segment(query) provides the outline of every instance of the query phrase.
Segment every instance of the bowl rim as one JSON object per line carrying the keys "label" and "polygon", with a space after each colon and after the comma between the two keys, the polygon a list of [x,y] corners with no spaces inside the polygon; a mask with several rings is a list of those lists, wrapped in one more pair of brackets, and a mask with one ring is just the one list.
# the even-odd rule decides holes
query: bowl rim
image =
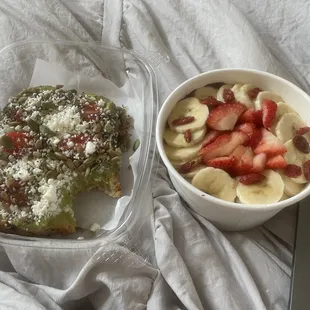
{"label": "bowl rim", "polygon": [[165,153],[163,146],[163,139],[160,135],[160,128],[161,120],[166,117],[165,111],[168,107],[174,104],[171,100],[175,95],[177,93],[187,85],[191,83],[204,78],[215,73],[237,73],[245,72],[267,77],[279,81],[295,91],[300,93],[310,104],[310,96],[307,94],[300,88],[291,82],[281,77],[271,73],[254,69],[238,68],[224,68],[220,69],[216,69],[201,73],[186,80],[173,90],[165,100],[160,109],[156,125],[156,142],[160,156],[169,172],[181,185],[191,191],[192,193],[206,201],[225,207],[229,207],[230,209],[234,209],[246,211],[265,211],[268,207],[268,211],[277,210],[297,203],[306,197],[310,194],[310,186],[306,187],[299,193],[282,201],[270,204],[254,204],[248,205],[240,203],[226,201],[212,196],[198,189],[181,176],[172,165]]}

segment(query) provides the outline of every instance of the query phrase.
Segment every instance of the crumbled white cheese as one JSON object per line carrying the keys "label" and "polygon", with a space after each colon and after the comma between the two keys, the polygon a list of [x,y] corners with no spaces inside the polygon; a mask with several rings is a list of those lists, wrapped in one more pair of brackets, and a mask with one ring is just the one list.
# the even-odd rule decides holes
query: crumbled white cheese
{"label": "crumbled white cheese", "polygon": [[96,149],[96,144],[92,143],[94,142],[89,141],[86,143],[85,152],[86,156],[90,155],[94,153],[95,153]]}
{"label": "crumbled white cheese", "polygon": [[94,223],[91,227],[90,230],[94,232],[98,231],[101,227],[98,223]]}
{"label": "crumbled white cheese", "polygon": [[13,165],[9,165],[5,168],[5,172],[12,176],[15,180],[19,180],[26,181],[30,179],[31,175],[31,166],[30,166],[28,161],[24,158],[23,159],[17,160]]}
{"label": "crumbled white cheese", "polygon": [[42,170],[38,168],[34,168],[33,171],[33,173],[36,175],[40,175],[38,174],[42,173]]}
{"label": "crumbled white cheese", "polygon": [[89,122],[83,121],[83,122],[82,124],[78,124],[75,129],[76,129],[77,132],[82,132],[84,133],[87,129],[89,126]]}
{"label": "crumbled white cheese", "polygon": [[81,236],[76,239],[78,240],[84,240],[84,238],[85,237]]}
{"label": "crumbled white cheese", "polygon": [[34,111],[30,117],[31,119],[35,119],[39,114],[40,116],[40,112],[36,110],[37,111]]}
{"label": "crumbled white cheese", "polygon": [[81,121],[80,115],[77,107],[75,106],[70,106],[72,107],[68,107],[61,111],[55,114],[45,116],[44,122],[48,128],[55,132],[64,133],[70,132],[74,130],[75,128]]}
{"label": "crumbled white cheese", "polygon": [[68,147],[71,148],[75,145],[74,144],[73,141],[68,141],[67,144]]}
{"label": "crumbled white cheese", "polygon": [[106,102],[104,100],[100,99],[98,102],[98,105],[102,107],[104,106]]}
{"label": "crumbled white cheese", "polygon": [[52,144],[52,145],[56,146],[60,141],[61,140],[57,137],[52,137],[51,136],[50,141]]}
{"label": "crumbled white cheese", "polygon": [[61,210],[59,206],[59,202],[57,194],[57,188],[59,188],[61,181],[51,179],[50,178],[46,184],[46,182],[38,188],[38,190],[42,195],[40,201],[35,201],[31,208],[33,213],[36,217],[41,218],[47,216],[55,216],[61,212]]}

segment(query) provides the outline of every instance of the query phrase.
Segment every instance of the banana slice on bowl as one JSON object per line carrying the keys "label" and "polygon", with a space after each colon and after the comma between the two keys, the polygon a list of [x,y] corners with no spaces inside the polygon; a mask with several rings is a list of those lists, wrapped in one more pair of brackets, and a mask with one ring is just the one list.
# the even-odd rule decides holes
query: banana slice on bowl
{"label": "banana slice on bowl", "polygon": [[164,145],[164,149],[166,154],[169,159],[170,160],[180,162],[186,162],[193,159],[197,158],[198,154],[198,152],[202,146],[202,142],[191,147],[183,148],[174,148],[165,144]]}
{"label": "banana slice on bowl", "polygon": [[274,101],[275,103],[282,102],[283,100],[280,96],[272,92],[268,91],[263,91],[259,93],[255,101],[255,108],[256,110],[260,110],[262,107],[262,102],[266,99],[268,99]]}
{"label": "banana slice on bowl", "polygon": [[289,197],[295,196],[303,190],[305,186],[304,184],[297,183],[293,181],[293,179],[281,174],[284,184],[284,193]]}
{"label": "banana slice on bowl", "polygon": [[249,108],[254,108],[254,103],[250,98],[248,95],[248,91],[256,87],[250,84],[241,85],[243,84],[237,84],[233,86],[232,91],[234,92],[235,100],[243,104]]}
{"label": "banana slice on bowl", "polygon": [[268,204],[278,202],[281,198],[283,194],[284,190],[284,183],[280,174],[272,170],[267,170],[262,173],[266,178],[261,182],[250,185],[245,185],[239,182],[236,189],[238,197],[242,203],[247,204]]}
{"label": "banana slice on bowl", "polygon": [[276,136],[284,143],[288,141],[294,137],[296,133],[297,130],[308,125],[300,118],[300,116],[294,113],[286,113],[281,117],[276,126],[275,129]]}
{"label": "banana slice on bowl", "polygon": [[224,102],[223,93],[225,88],[226,89],[232,89],[234,85],[230,84],[225,84],[221,86],[217,92],[217,94],[216,99],[220,101]]}
{"label": "banana slice on bowl", "polygon": [[[174,131],[179,133],[183,133],[187,130],[195,131],[201,129],[205,126],[207,118],[208,118],[209,112],[208,106],[200,103],[198,99],[193,97],[189,97],[176,103],[170,114],[168,118],[168,122],[170,129]],[[183,122],[186,118],[192,120],[189,122]]]}
{"label": "banana slice on bowl", "polygon": [[191,141],[189,142],[186,141],[183,133],[178,133],[174,131],[173,132],[170,128],[166,128],[163,135],[164,141],[170,146],[177,148],[191,147],[202,141],[206,133],[206,127],[203,127],[203,128],[196,131],[192,132],[191,137]]}
{"label": "banana slice on bowl", "polygon": [[[285,148],[286,146],[287,151],[283,156],[287,164],[294,164],[303,167],[303,163],[308,160],[310,159],[310,155],[309,154],[305,154],[299,151],[294,145],[291,139],[284,144]],[[301,176],[294,178],[290,179],[294,182],[302,184],[308,183],[303,173]]]}
{"label": "banana slice on bowl", "polygon": [[231,178],[229,174],[222,170],[216,168],[208,167],[201,170],[193,177],[192,181],[192,185],[206,193],[215,197],[228,201],[234,202],[236,195],[236,187],[235,180]]}
{"label": "banana slice on bowl", "polygon": [[200,100],[200,99],[204,99],[209,97],[211,96],[216,98],[218,90],[212,87],[208,86],[200,88],[199,88],[195,90],[194,95],[194,97]]}
{"label": "banana slice on bowl", "polygon": [[184,174],[179,173],[181,174],[179,175],[182,175],[184,178],[189,179],[194,178],[197,173],[206,168],[206,166],[204,165],[199,165],[195,167],[189,172]]}

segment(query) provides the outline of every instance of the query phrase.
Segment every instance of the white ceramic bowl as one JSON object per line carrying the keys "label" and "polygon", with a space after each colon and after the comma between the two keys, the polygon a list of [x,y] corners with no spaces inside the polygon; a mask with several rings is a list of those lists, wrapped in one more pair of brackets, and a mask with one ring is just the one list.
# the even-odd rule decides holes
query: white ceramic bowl
{"label": "white ceramic bowl", "polygon": [[252,228],[261,224],[268,220],[285,207],[295,204],[310,194],[310,185],[307,185],[304,190],[297,195],[286,200],[271,204],[266,204],[248,205],[230,202],[219,199],[205,193],[193,186],[181,176],[172,165],[166,155],[163,146],[163,133],[167,119],[174,105],[191,92],[196,89],[215,82],[223,82],[229,84],[252,84],[265,90],[273,91],[281,96],[287,104],[292,105],[297,111],[306,123],[310,126],[310,97],[302,90],[290,82],[275,75],[260,71],[243,69],[221,69],[203,73],[186,81],[174,90],[165,101],[159,113],[156,129],[156,139],[159,152],[162,159],[168,170],[172,182],[176,190],[189,205],[194,210],[199,214],[209,220],[219,228],[223,230],[237,231]]}

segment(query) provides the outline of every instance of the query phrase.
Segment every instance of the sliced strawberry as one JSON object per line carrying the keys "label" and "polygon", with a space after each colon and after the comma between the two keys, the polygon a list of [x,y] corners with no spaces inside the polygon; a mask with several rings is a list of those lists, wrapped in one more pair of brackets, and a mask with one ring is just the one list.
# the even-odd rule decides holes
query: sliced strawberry
{"label": "sliced strawberry", "polygon": [[63,139],[57,144],[57,148],[62,151],[66,151],[71,150],[75,153],[80,153],[84,152],[86,145],[87,142],[93,140],[93,137],[83,134],[74,134],[67,138]]}
{"label": "sliced strawberry", "polygon": [[267,157],[265,153],[261,153],[256,155],[255,155],[253,159],[253,165],[252,172],[259,173],[263,171],[264,171],[266,163]]}
{"label": "sliced strawberry", "polygon": [[256,127],[254,123],[242,123],[244,124],[237,125],[235,128],[235,130],[239,130],[249,135],[252,135]]}
{"label": "sliced strawberry", "polygon": [[203,140],[202,147],[203,148],[207,145],[213,142],[216,138],[222,134],[222,132],[214,130],[212,130],[208,132],[205,136]]}
{"label": "sliced strawberry", "polygon": [[28,132],[20,131],[13,131],[8,133],[1,138],[1,143],[3,146],[5,152],[16,155],[24,155],[27,149],[31,149],[34,145],[33,140],[33,136],[31,136]]}
{"label": "sliced strawberry", "polygon": [[285,153],[287,150],[286,148],[280,140],[270,132],[262,127],[261,131],[262,135],[262,138],[258,145],[254,150],[254,154],[266,153],[267,157],[273,157],[277,155],[281,155]]}
{"label": "sliced strawberry", "polygon": [[265,179],[265,176],[261,174],[254,173],[250,174],[244,175],[240,177],[239,182],[245,185],[250,185],[255,184],[259,182],[260,182]]}
{"label": "sliced strawberry", "polygon": [[222,102],[211,96],[208,97],[203,99],[200,99],[200,103],[203,104],[207,105],[211,107],[215,107],[223,103],[224,102]]}
{"label": "sliced strawberry", "polygon": [[243,154],[240,160],[236,162],[231,170],[232,175],[237,176],[248,174],[252,172],[253,164],[253,159],[254,155],[252,150],[251,148],[247,148],[246,152]]}
{"label": "sliced strawberry", "polygon": [[240,160],[244,154],[247,150],[247,149],[248,148],[243,145],[239,145],[231,154],[231,156],[235,157],[238,160]]}
{"label": "sliced strawberry", "polygon": [[248,138],[248,136],[244,133],[240,131],[236,131],[228,134],[224,134],[220,136],[213,142],[209,144],[198,152],[199,155],[203,155],[203,160],[206,164],[208,160],[218,157],[230,155],[237,147],[239,145],[243,144]]}
{"label": "sliced strawberry", "polygon": [[81,116],[84,121],[91,121],[93,120],[98,121],[100,116],[100,108],[97,104],[93,103],[85,103],[83,107],[81,112]]}
{"label": "sliced strawberry", "polygon": [[224,103],[217,107],[213,110],[211,111],[207,120],[207,123],[211,128],[222,131],[228,130],[232,130],[234,127],[239,117],[243,112],[246,108],[245,106],[239,103]]}
{"label": "sliced strawberry", "polygon": [[225,156],[221,157],[218,157],[207,161],[207,166],[208,166],[221,169],[226,171],[233,167],[234,164],[236,160],[236,158],[232,156]]}
{"label": "sliced strawberry", "polygon": [[229,102],[235,101],[235,97],[233,91],[231,89],[225,88],[223,91],[223,96],[224,102],[228,103]]}
{"label": "sliced strawberry", "polygon": [[261,127],[263,126],[262,119],[262,110],[258,110],[256,111],[253,109],[249,109],[239,116],[238,123],[254,123],[257,127]]}
{"label": "sliced strawberry", "polygon": [[286,162],[283,156],[281,155],[277,155],[268,159],[267,159],[266,163],[265,168],[270,169],[277,169],[284,168],[286,166]]}
{"label": "sliced strawberry", "polygon": [[249,97],[251,100],[255,100],[257,97],[257,96],[259,93],[260,92],[263,90],[259,88],[254,88],[252,89],[247,92],[247,93]]}
{"label": "sliced strawberry", "polygon": [[257,146],[261,140],[262,138],[262,133],[261,129],[255,129],[251,135],[250,134],[250,139],[247,141],[245,145],[248,146],[249,146],[254,150]]}
{"label": "sliced strawberry", "polygon": [[262,118],[263,124],[265,128],[270,128],[273,124],[276,118],[277,108],[278,108],[276,103],[275,102],[271,100],[265,99],[262,104]]}
{"label": "sliced strawberry", "polygon": [[310,132],[310,127],[304,127],[300,128],[300,129],[296,131],[296,135],[303,135],[309,132]]}

